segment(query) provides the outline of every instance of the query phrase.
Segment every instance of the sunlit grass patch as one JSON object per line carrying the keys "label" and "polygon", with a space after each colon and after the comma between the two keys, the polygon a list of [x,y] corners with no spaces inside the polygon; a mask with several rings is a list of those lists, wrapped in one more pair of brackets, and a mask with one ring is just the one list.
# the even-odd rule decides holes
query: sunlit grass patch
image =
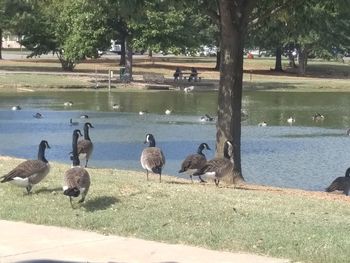
{"label": "sunlit grass patch", "polygon": [[[127,171],[112,169],[88,169],[92,180],[91,188],[84,204],[76,209],[71,208],[67,197],[63,196],[61,188],[64,172],[70,166],[53,163],[52,170],[46,179],[34,187],[31,195],[25,194],[25,190],[9,184],[0,184],[0,219],[23,221],[39,224],[53,225],[94,231],[106,234],[115,234],[174,243],[187,244],[221,250],[250,252],[310,262],[348,262],[350,241],[348,235],[350,228],[350,201],[347,197],[323,193],[274,189],[243,187],[236,189],[230,186],[216,187],[213,183],[203,184],[192,184],[187,180],[164,176],[162,183],[158,183],[158,177],[151,175],[149,182],[143,172]],[[0,158],[0,174],[5,174],[18,163],[18,159]]]}

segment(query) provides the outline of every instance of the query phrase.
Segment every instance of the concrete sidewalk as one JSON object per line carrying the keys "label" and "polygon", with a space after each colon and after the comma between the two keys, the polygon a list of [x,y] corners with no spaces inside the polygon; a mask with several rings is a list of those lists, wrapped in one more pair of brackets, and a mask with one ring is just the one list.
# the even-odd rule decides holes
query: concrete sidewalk
{"label": "concrete sidewalk", "polygon": [[19,222],[13,222],[0,220],[0,262],[111,262],[128,262],[132,263],[141,262],[157,262],[168,263],[172,262],[176,263],[185,262],[212,263],[216,262],[259,263],[285,263],[289,260],[277,259],[249,254],[221,252],[200,248],[181,245],[173,245],[132,238],[126,238],[115,236],[106,236],[95,233],[56,227],[36,225]]}

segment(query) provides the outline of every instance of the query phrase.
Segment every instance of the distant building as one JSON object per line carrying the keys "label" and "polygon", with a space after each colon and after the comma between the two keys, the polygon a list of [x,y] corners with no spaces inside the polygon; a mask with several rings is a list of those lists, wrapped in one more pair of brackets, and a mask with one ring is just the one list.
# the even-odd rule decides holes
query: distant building
{"label": "distant building", "polygon": [[4,33],[2,39],[2,48],[6,49],[7,48],[20,48],[21,46],[18,42],[20,37]]}

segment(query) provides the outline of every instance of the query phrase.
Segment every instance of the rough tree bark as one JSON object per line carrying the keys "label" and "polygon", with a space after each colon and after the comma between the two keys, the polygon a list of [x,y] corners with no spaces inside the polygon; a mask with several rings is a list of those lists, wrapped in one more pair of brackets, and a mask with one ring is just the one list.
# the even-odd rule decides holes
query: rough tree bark
{"label": "rough tree bark", "polygon": [[123,36],[121,38],[121,47],[120,60],[119,65],[121,66],[125,66],[126,62],[126,48],[125,44],[126,38],[127,37]]}
{"label": "rough tree bark", "polygon": [[217,135],[216,136],[216,155],[220,157],[223,156],[223,145],[226,140],[231,140],[233,144],[234,173],[232,175],[232,183],[238,183],[244,181],[241,165],[241,113],[242,91],[243,67],[243,55],[244,41],[249,15],[257,0],[218,0],[220,19],[221,49],[220,84],[219,83],[218,106]]}
{"label": "rough tree bark", "polygon": [[277,47],[276,50],[276,56],[275,67],[274,71],[281,72],[283,71],[282,66],[282,49],[281,47]]}
{"label": "rough tree bark", "polygon": [[0,61],[2,58],[2,32],[3,32],[1,28],[0,29]]}
{"label": "rough tree bark", "polygon": [[306,48],[301,48],[298,53],[298,68],[299,74],[303,76],[306,72],[307,60],[308,53]]}
{"label": "rough tree bark", "polygon": [[128,35],[125,39],[125,47],[126,51],[125,64],[126,71],[129,75],[129,79],[132,80],[132,69],[133,55],[133,51],[131,45],[131,37],[129,36]]}

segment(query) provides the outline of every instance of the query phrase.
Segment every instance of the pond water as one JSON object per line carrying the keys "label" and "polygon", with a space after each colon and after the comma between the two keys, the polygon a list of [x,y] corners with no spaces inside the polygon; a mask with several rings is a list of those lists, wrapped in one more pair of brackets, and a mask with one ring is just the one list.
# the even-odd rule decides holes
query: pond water
{"label": "pond water", "polygon": [[[146,133],[154,134],[157,145],[162,148],[166,157],[165,174],[177,176],[182,161],[189,154],[195,152],[200,142],[207,142],[214,150],[216,130],[214,122],[203,123],[198,120],[206,113],[215,115],[217,104],[217,92],[199,92],[186,94],[178,91],[154,92],[121,92],[91,91],[63,91],[61,92],[42,92],[7,94],[0,94],[0,154],[25,158],[36,158],[38,143],[43,139],[47,139],[52,148],[47,151],[47,159],[61,162],[70,163],[68,154],[71,150],[71,137],[73,129],[78,128],[82,129],[86,119],[79,119],[81,114],[87,114],[95,128],[90,130],[90,136],[94,144],[94,153],[89,163],[91,167],[107,167],[123,169],[142,170],[139,159]],[[345,134],[350,125],[350,94],[345,93],[245,92],[243,98],[243,109],[249,115],[242,123],[242,165],[244,178],[249,182],[275,186],[315,190],[323,190],[336,176],[342,176],[350,165],[350,138]],[[312,121],[312,115],[319,112],[326,116],[324,121],[316,122]],[[31,116],[37,112],[43,113],[44,118],[36,119]],[[291,126],[286,121],[289,116],[295,117],[295,123]],[[79,122],[79,126],[69,126],[69,118]],[[23,110],[17,111],[10,110],[13,105],[21,105]],[[63,105],[65,101],[74,101],[70,108]],[[258,123],[264,121],[268,123],[268,127],[259,127]],[[113,110],[112,104],[120,104],[120,110]],[[164,115],[166,108],[173,111],[171,115]],[[149,114],[139,115],[139,110],[147,110]],[[214,152],[207,152],[208,159],[213,158]]]}

